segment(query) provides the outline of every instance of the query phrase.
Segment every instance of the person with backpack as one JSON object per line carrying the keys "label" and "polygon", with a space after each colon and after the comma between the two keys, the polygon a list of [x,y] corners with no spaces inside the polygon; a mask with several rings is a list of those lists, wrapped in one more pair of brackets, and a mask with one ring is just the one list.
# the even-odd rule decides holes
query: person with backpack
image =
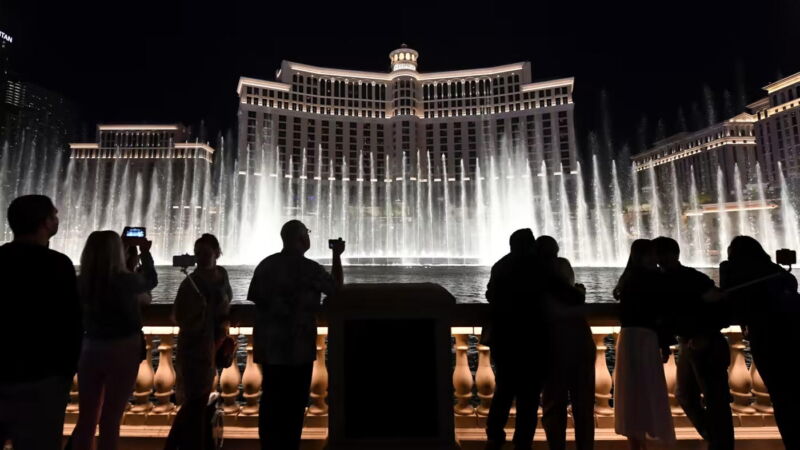
{"label": "person with backpack", "polygon": [[183,449],[202,450],[211,448],[211,437],[210,422],[207,418],[206,409],[213,387],[213,381],[217,370],[216,355],[221,342],[228,338],[227,328],[229,319],[230,305],[233,295],[227,272],[223,267],[217,265],[217,260],[222,254],[218,239],[210,234],[204,234],[195,242],[194,251],[198,267],[181,283],[173,307],[174,322],[180,327],[176,359],[178,398],[181,405],[167,439],[165,449]]}

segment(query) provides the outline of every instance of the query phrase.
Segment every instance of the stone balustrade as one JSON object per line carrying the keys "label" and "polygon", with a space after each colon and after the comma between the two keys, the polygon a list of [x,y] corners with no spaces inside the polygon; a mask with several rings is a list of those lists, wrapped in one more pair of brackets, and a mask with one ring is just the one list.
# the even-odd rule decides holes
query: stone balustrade
{"label": "stone balustrade", "polygon": [[[452,324],[453,350],[453,411],[457,428],[480,430],[485,424],[495,387],[490,348],[478,342],[488,309],[487,305],[457,305]],[[177,379],[173,362],[178,328],[168,325],[169,305],[154,305],[145,310],[146,342],[151,359],[142,361],[123,424],[133,426],[168,426],[179,407],[174,401]],[[232,326],[230,333],[239,337],[240,346],[237,363],[221,371],[214,384],[221,396],[226,426],[256,429],[262,377],[259,366],[253,362],[253,347],[252,326]],[[746,361],[746,343],[738,326],[724,331],[730,344],[731,362],[729,369],[729,383],[732,396],[732,412],[736,427],[775,427],[769,396],[754,364]],[[596,347],[595,380],[595,414],[597,428],[613,428],[614,414],[612,397],[613,387],[612,370],[608,361],[613,361],[613,344],[619,331],[615,317],[616,305],[587,305],[587,315],[591,324]],[[318,330],[317,359],[313,367],[306,421],[306,428],[323,429],[327,426],[327,405],[328,374],[325,361],[327,328],[322,325]],[[674,397],[676,375],[675,354],[664,367],[676,427],[691,427]],[[251,318],[255,316],[250,305],[234,305],[234,325],[252,325]],[[80,380],[76,379],[70,393],[71,399],[67,409],[67,423],[74,423],[77,417]],[[392,398],[388,392],[376,393],[376,401],[404,401]],[[531,343],[531,357],[536,357],[535,343]],[[398,354],[398,368],[402,368],[402,355]],[[320,317],[320,324],[325,325],[324,313]]]}

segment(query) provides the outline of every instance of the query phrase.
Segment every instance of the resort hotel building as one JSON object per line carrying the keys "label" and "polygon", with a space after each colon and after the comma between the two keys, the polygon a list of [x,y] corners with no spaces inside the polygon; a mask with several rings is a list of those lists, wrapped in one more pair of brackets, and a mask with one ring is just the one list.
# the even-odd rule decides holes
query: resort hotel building
{"label": "resort hotel building", "polygon": [[437,179],[454,181],[474,175],[485,152],[525,151],[532,168],[538,171],[543,161],[552,174],[576,170],[575,137],[573,125],[572,78],[532,83],[531,63],[523,62],[494,67],[431,73],[419,73],[420,54],[404,46],[390,52],[390,72],[371,72],[318,67],[284,60],[273,81],[241,77],[237,89],[239,97],[239,170],[241,174],[259,175],[263,155],[270,157],[276,151],[280,176],[346,180],[369,179],[398,181],[402,177],[417,178],[417,169],[426,174],[430,160],[432,175]]}

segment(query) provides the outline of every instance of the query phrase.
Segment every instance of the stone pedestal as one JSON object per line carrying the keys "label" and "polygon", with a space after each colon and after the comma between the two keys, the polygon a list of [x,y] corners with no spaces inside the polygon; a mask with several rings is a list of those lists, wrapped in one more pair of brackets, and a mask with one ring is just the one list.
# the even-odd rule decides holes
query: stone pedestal
{"label": "stone pedestal", "polygon": [[454,434],[450,318],[456,299],[440,285],[424,283],[383,285],[375,284],[348,285],[326,304],[329,321],[328,349],[329,395],[329,438],[327,448],[331,450],[391,449],[396,450],[440,450],[457,448]]}

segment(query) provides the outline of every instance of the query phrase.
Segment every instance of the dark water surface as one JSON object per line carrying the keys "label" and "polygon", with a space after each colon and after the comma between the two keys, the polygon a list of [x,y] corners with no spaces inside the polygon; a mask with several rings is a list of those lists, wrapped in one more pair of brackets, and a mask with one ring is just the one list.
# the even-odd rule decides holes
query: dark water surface
{"label": "dark water surface", "polygon": [[[431,282],[440,284],[453,294],[459,303],[468,303],[485,302],[484,294],[490,273],[490,267],[482,266],[344,266],[345,283],[408,283]],[[576,280],[587,287],[587,302],[594,303],[613,302],[611,293],[623,269],[619,267],[575,267]],[[178,269],[168,266],[160,266],[156,268],[159,276],[159,285],[153,292],[153,298],[155,303],[172,303],[180,283],[185,276]],[[234,294],[234,303],[242,303],[246,301],[246,294],[255,266],[226,266]],[[718,271],[715,267],[701,270],[718,282]]]}

